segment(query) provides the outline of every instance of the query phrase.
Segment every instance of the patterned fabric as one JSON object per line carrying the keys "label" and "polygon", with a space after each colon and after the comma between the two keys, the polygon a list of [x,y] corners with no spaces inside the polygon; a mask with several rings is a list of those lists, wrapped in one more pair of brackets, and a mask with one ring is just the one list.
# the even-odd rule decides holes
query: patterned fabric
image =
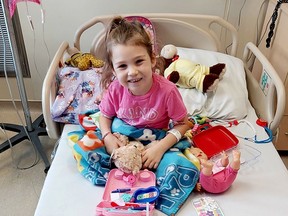
{"label": "patterned fabric", "polygon": [[[156,208],[168,215],[175,215],[193,190],[199,177],[199,171],[184,155],[182,151],[191,145],[185,138],[176,143],[171,150],[165,153],[155,173],[157,180],[156,184],[160,191],[160,195],[156,203]],[[80,140],[84,136],[85,132],[77,131],[68,133],[68,139],[74,143],[73,147],[74,157],[77,162],[79,172],[87,179],[96,185],[104,185],[107,180],[108,172],[114,167],[109,167],[110,157],[105,151],[104,146],[91,151],[85,151],[78,145],[77,140]],[[147,144],[150,141],[160,139],[164,137],[167,131],[162,130],[153,130],[145,128],[136,128],[125,123],[119,119],[115,118],[112,124],[112,131],[121,133],[138,140],[143,141],[143,144]],[[95,133],[101,138],[101,134],[98,128]]]}
{"label": "patterned fabric", "polygon": [[[71,143],[72,141],[73,149],[73,153],[74,157],[77,162],[77,167],[79,172],[88,180],[95,185],[104,186],[106,183],[111,168],[110,165],[110,156],[106,152],[105,147],[102,147],[92,150],[85,151],[78,142],[80,140],[84,137],[86,131],[74,131],[69,133],[68,134],[68,138]],[[94,134],[101,138],[101,133],[99,131]]]}
{"label": "patterned fabric", "polygon": [[93,113],[98,109],[98,103],[100,100],[101,91],[100,84],[100,74],[98,69],[90,69],[85,71],[81,71],[77,68],[71,67],[64,67],[59,71],[58,76],[59,82],[59,86],[56,98],[52,106],[51,111],[51,116],[54,121],[58,122],[75,124],[79,124],[78,114]]}
{"label": "patterned fabric", "polygon": [[184,203],[194,188],[198,180],[199,176],[199,170],[185,157],[181,151],[167,151],[164,155],[155,173],[157,178],[157,185],[160,191],[160,195],[156,203],[156,209],[158,209],[167,215],[174,216]]}

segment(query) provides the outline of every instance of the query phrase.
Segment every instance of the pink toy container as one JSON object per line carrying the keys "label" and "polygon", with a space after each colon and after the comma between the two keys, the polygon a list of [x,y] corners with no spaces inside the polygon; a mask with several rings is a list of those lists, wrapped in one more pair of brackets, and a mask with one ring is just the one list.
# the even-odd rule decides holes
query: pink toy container
{"label": "pink toy container", "polygon": [[120,197],[126,196],[131,197],[136,190],[148,188],[156,185],[156,177],[154,173],[150,171],[146,170],[142,170],[137,174],[135,175],[123,173],[123,172],[117,169],[112,169],[109,173],[108,179],[105,188],[102,200],[96,207],[96,215],[99,216],[132,216],[142,216],[153,215],[154,207],[154,203],[147,203],[133,202],[133,200],[125,201]]}

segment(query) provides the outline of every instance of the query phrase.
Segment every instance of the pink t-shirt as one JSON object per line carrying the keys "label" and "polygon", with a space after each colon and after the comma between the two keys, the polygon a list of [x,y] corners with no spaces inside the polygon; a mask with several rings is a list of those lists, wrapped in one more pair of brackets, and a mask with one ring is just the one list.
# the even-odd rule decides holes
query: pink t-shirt
{"label": "pink t-shirt", "polygon": [[106,116],[111,118],[118,117],[128,124],[140,128],[148,128],[167,129],[170,119],[175,122],[180,121],[187,115],[187,111],[180,94],[175,84],[174,84],[163,77],[153,73],[153,85],[147,94],[140,96],[134,96],[116,80],[111,83],[99,106],[100,111]]}

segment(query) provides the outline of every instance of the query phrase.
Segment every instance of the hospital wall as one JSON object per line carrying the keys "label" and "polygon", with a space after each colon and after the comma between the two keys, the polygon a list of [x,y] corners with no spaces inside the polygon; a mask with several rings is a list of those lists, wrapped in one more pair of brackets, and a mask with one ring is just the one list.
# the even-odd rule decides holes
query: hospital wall
{"label": "hospital wall", "polygon": [[[42,6],[45,12],[44,24],[42,24],[41,11],[41,7],[35,3],[28,2],[26,6],[25,1],[17,4],[28,60],[31,76],[30,78],[24,78],[26,92],[29,101],[41,101],[42,84],[50,62],[62,41],[67,40],[72,46],[75,31],[81,24],[93,17],[99,15],[129,13],[165,12],[172,13],[188,13],[217,15],[226,19],[234,25],[239,30],[239,46],[237,56],[241,58],[244,45],[249,41],[256,42],[257,33],[257,29],[262,29],[263,22],[268,1],[262,0],[245,1],[245,0],[168,0],[147,0],[143,1],[123,0],[83,0],[79,1],[73,0],[42,0]],[[6,100],[10,102],[11,98],[8,90],[5,78],[0,78],[0,84],[1,88],[0,95],[0,101]],[[9,78],[9,82],[12,89],[12,95],[15,100],[19,100],[19,96],[15,78]],[[31,16],[34,28],[32,31],[28,21],[27,16]],[[87,50],[90,43],[86,43],[83,48]]]}

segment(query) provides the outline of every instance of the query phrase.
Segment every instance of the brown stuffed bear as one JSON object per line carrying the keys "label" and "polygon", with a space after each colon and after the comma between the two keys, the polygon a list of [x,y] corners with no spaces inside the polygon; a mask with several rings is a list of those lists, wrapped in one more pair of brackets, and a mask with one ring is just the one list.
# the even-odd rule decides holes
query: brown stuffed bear
{"label": "brown stuffed bear", "polygon": [[112,160],[117,168],[123,172],[128,174],[132,173],[134,175],[138,173],[141,170],[142,166],[142,152],[147,148],[148,148],[154,143],[159,142],[157,141],[152,141],[149,145],[145,146],[139,141],[129,141],[128,137],[119,133],[113,133],[113,135],[117,137],[121,142],[125,144],[125,146],[122,146],[117,149],[115,149],[111,156]]}
{"label": "brown stuffed bear", "polygon": [[200,91],[204,93],[211,91],[214,91],[217,87],[219,81],[223,76],[226,69],[226,65],[222,63],[219,63],[210,67],[199,64],[186,59],[179,59],[179,56],[177,54],[177,49],[174,45],[170,44],[164,46],[161,51],[161,55],[165,60],[166,64],[165,65],[166,68],[164,72],[164,77],[174,83],[178,86],[184,88],[195,88]]}
{"label": "brown stuffed bear", "polygon": [[95,56],[89,53],[84,53],[76,52],[78,53],[74,53],[69,59],[65,61],[65,64],[70,66],[77,67],[82,71],[89,69],[90,67],[99,68],[103,67],[104,65],[104,61],[96,58]]}

